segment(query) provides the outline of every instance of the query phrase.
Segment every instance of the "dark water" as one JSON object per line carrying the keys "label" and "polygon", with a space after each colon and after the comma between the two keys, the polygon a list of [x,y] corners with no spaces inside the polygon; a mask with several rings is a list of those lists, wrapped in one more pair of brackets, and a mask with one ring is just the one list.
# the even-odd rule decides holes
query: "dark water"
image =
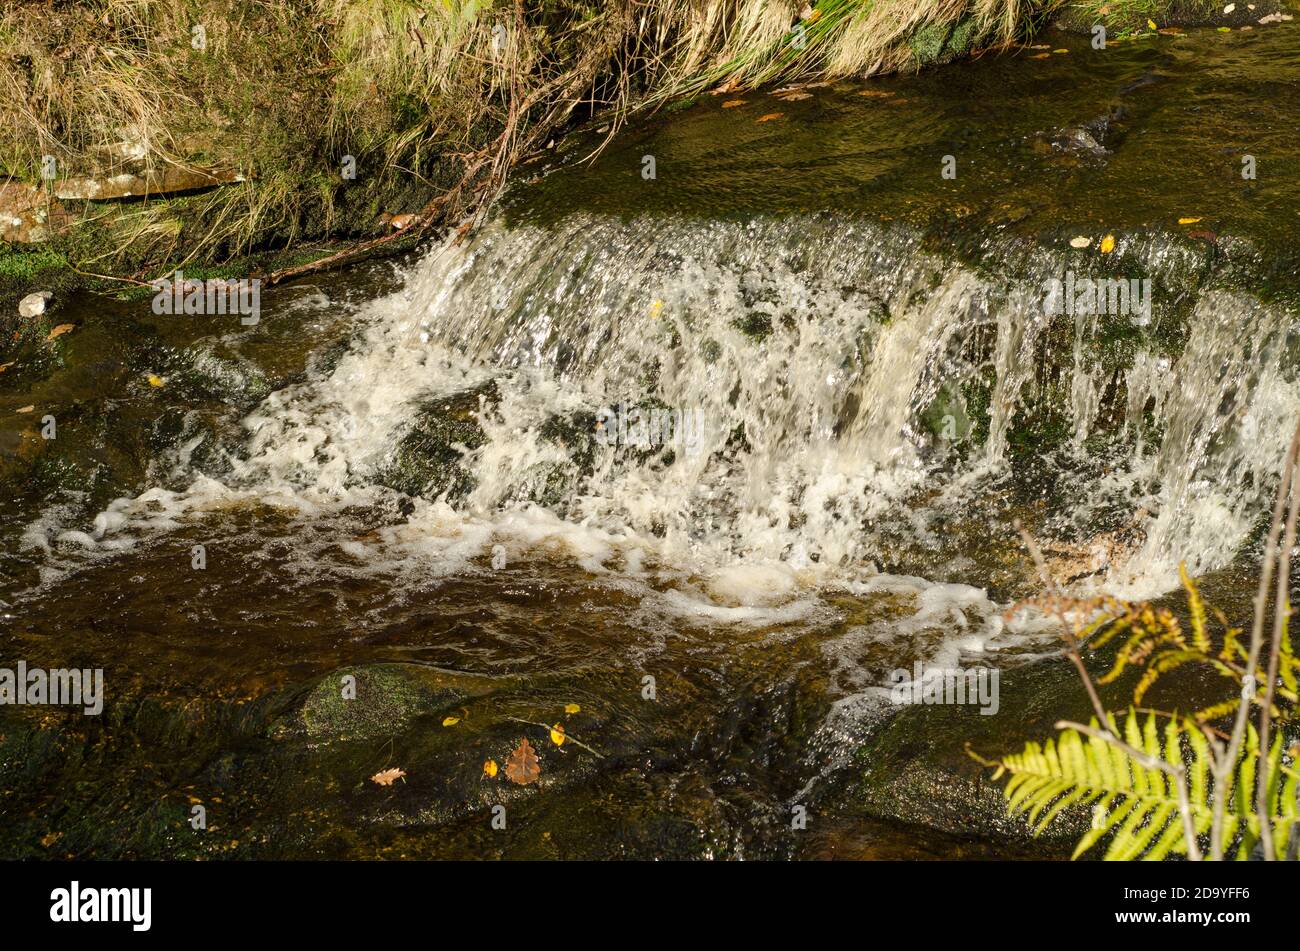
{"label": "dark water", "polygon": [[[566,482],[561,503],[539,490],[483,513],[448,489],[438,456],[400,491],[362,492],[327,515],[272,505],[263,491],[182,513],[114,550],[95,515],[154,486],[184,494],[198,477],[241,486],[256,427],[240,420],[303,412],[318,381],[356,354],[383,350],[355,329],[362,303],[397,289],[420,264],[362,268],[266,294],[260,325],[152,315],[148,300],[73,299],[55,317],[78,328],[0,375],[0,467],[7,498],[0,520],[0,666],[103,667],[107,697],[101,717],[52,708],[0,707],[0,854],[7,857],[952,858],[1061,854],[1062,842],[1029,843],[964,749],[966,738],[990,755],[1045,735],[1060,715],[1082,716],[1082,696],[1048,636],[1002,639],[990,632],[1003,606],[1033,587],[1010,526],[1014,517],[1061,532],[1063,550],[1090,527],[1056,515],[1114,464],[1080,454],[1058,464],[1042,427],[1011,425],[1012,469],[984,484],[965,508],[931,504],[939,488],[912,488],[903,510],[926,513],[923,526],[892,511],[871,524],[871,559],[890,583],[786,583],[746,574],[738,594],[724,595],[704,564],[608,541],[612,554],[583,558],[572,546],[607,544],[566,534],[581,485]],[[1121,267],[1144,261],[1166,289],[1167,320],[1151,334],[1184,346],[1186,315],[1204,287],[1223,285],[1286,309],[1297,300],[1300,161],[1292,145],[1300,113],[1300,31],[1291,28],[1146,40],[1095,53],[1075,43],[1045,60],[993,56],[915,77],[810,87],[792,102],[753,92],[731,109],[714,97],[630,128],[591,165],[539,163],[506,202],[505,227],[556,230],[519,253],[540,271],[576,247],[589,215],[635,231],[644,248],[670,244],[666,229],[786,229],[771,255],[785,263],[816,253],[891,269],[908,246],[985,273],[1016,266],[1079,235],[1122,234]],[[947,707],[897,711],[872,699],[890,671],[936,655],[982,665],[993,648],[1004,677],[1000,715]],[[580,372],[581,358],[554,358],[567,297],[528,286],[513,316],[533,351],[456,311],[435,312],[436,333],[491,370],[546,359]],[[1249,530],[1231,557],[1204,573],[1207,593],[1235,619],[1248,610],[1255,555]],[[541,780],[526,787],[482,775],[526,737],[541,754]],[[329,442],[306,454],[288,482],[302,497],[331,478]],[[1020,421],[1054,398],[1046,387],[1026,390]],[[560,145],[569,164],[597,141],[593,132]],[[1027,362],[1072,346],[1048,334]],[[894,243],[849,247],[843,236],[884,234]],[[393,766],[407,775],[389,788],[368,778]],[[1241,154],[1258,158],[1258,179],[1241,179]],[[574,740],[555,747],[545,727],[559,722]],[[509,538],[507,564],[493,567],[493,542]],[[58,420],[56,440],[39,436],[46,413]],[[955,181],[939,175],[946,154],[958,159]],[[642,155],[656,157],[656,179],[642,178]],[[1086,123],[1101,151],[1077,147]],[[190,827],[195,805],[206,810],[206,829]],[[644,539],[675,537],[649,521]],[[410,441],[384,450],[404,464]],[[471,426],[437,447],[477,438]]]}

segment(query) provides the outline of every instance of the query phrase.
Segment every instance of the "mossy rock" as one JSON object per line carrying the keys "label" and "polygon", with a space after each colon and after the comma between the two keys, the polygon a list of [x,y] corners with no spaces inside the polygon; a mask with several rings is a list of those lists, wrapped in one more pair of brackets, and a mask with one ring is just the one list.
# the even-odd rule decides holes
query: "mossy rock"
{"label": "mossy rock", "polygon": [[929,22],[918,28],[908,41],[910,47],[919,65],[927,66],[946,63],[970,53],[981,35],[974,17],[964,17],[956,21],[947,23]]}
{"label": "mossy rock", "polygon": [[1100,0],[1087,0],[1089,2],[1067,5],[1052,23],[1056,27],[1073,33],[1090,34],[1094,25],[1104,24],[1112,36],[1127,33],[1150,33],[1149,19],[1160,29],[1172,27],[1230,27],[1255,26],[1262,17],[1296,8],[1288,5],[1288,0],[1256,0],[1252,3],[1238,2],[1230,14],[1223,11],[1229,4],[1223,0],[1171,0],[1159,9]]}
{"label": "mossy rock", "polygon": [[[392,735],[405,729],[419,717],[453,710],[470,699],[491,692],[491,683],[482,678],[451,674],[433,668],[415,664],[383,664],[339,669],[326,676],[309,693],[299,711],[300,724],[311,739],[356,739]],[[355,686],[355,697],[344,696]]]}
{"label": "mossy rock", "polygon": [[993,781],[992,771],[976,760],[969,751],[991,760],[1023,748],[1024,741],[1041,741],[1055,735],[1054,723],[1062,719],[1086,722],[1092,711],[1074,669],[1064,657],[1000,671],[998,712],[986,716],[973,704],[907,705],[885,723],[856,751],[864,773],[859,803],[870,816],[934,828],[947,833],[976,836],[1034,846],[1048,856],[1067,854],[1089,825],[1090,811],[1082,808],[1065,809],[1042,835],[1036,838],[1023,817],[1008,815],[1003,781]]}
{"label": "mossy rock", "polygon": [[500,399],[494,382],[460,392],[431,399],[421,404],[393,454],[376,477],[377,482],[409,495],[433,498],[443,495],[451,499],[460,498],[472,491],[474,483],[471,473],[460,464],[463,452],[482,446],[486,439],[477,415],[483,405],[494,405]]}

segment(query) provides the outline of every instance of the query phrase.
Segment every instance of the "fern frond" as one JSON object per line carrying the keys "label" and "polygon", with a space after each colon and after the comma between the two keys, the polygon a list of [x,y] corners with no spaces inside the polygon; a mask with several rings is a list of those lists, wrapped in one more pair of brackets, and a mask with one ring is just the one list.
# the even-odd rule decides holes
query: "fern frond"
{"label": "fern frond", "polygon": [[[1009,814],[1025,816],[1037,837],[1069,807],[1092,806],[1092,827],[1081,837],[1072,857],[1077,858],[1109,836],[1105,860],[1156,860],[1188,852],[1176,781],[1165,770],[1149,766],[1126,749],[1102,737],[1066,727],[1055,740],[1026,744],[1024,751],[998,760],[998,775],[1009,774],[1006,792]],[[1112,714],[1105,729],[1092,719],[1092,730],[1107,730],[1112,737],[1123,735],[1126,745],[1146,757],[1183,769],[1187,782],[1190,817],[1198,837],[1211,829],[1215,791],[1211,783],[1211,752],[1205,736],[1192,719],[1169,718],[1162,729],[1154,712],[1142,719],[1130,708],[1121,730]],[[1235,842],[1239,859],[1248,856],[1262,834],[1255,806],[1260,737],[1249,725],[1241,755],[1222,792],[1229,806],[1223,835],[1225,846]],[[1295,797],[1300,775],[1283,765],[1281,737],[1276,735],[1263,769],[1271,827],[1278,854],[1283,854],[1291,827],[1300,821]]]}

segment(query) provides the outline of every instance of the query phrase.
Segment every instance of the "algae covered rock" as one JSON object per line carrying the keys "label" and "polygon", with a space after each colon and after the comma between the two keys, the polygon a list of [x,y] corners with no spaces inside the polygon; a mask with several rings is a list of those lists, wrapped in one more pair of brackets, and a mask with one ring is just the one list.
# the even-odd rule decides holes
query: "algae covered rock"
{"label": "algae covered rock", "polygon": [[326,676],[311,690],[302,704],[299,716],[307,735],[314,739],[353,739],[391,735],[405,729],[419,717],[453,709],[473,697],[490,692],[491,686],[483,679],[446,673],[423,665],[402,663],[341,668]]}

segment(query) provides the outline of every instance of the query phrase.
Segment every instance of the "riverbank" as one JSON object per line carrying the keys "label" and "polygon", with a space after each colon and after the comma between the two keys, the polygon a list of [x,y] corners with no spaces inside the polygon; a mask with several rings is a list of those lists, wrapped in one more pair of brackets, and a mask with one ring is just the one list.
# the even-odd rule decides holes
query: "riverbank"
{"label": "riverbank", "polygon": [[701,94],[777,83],[906,72],[986,52],[1013,54],[1036,34],[1103,23],[1117,42],[1140,40],[1187,23],[1226,23],[1239,30],[1275,14],[1279,0],[1228,6],[1192,0],[1065,4],[1059,0],[877,3],[831,0],[810,4],[655,2],[633,16],[630,4],[418,3],[395,0],[322,0],[309,5],[222,0],[125,4],[105,0],[69,7],[37,2],[10,4],[0,18],[0,84],[10,92],[0,104],[0,238],[0,308],[9,313],[16,299],[29,291],[115,284],[94,275],[147,280],[178,268],[240,278],[336,253],[345,242],[390,237],[398,224],[417,229],[461,222],[493,197],[520,158],[549,151],[576,125],[611,132],[636,110],[689,106]]}

